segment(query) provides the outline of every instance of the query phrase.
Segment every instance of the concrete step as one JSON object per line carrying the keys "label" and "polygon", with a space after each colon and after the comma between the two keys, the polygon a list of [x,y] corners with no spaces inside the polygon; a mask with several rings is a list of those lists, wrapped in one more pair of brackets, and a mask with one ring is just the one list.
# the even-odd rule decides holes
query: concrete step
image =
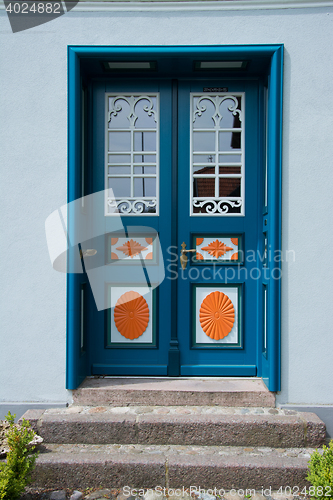
{"label": "concrete step", "polygon": [[216,445],[229,446],[261,446],[282,448],[301,447],[318,447],[325,443],[326,425],[314,414],[271,408],[235,408],[200,406],[181,407],[177,406],[165,406],[92,407],[72,406],[67,408],[40,410],[29,410],[23,417],[28,419],[35,430],[48,443],[109,444],[184,445],[212,446]]}
{"label": "concrete step", "polygon": [[296,449],[280,449],[240,447],[197,446],[173,445],[169,446],[143,445],[82,445],[47,444],[37,460],[33,480],[33,486],[58,489],[66,485],[67,488],[80,489],[99,486],[121,488],[125,486],[140,488],[154,488],[158,486],[173,488],[194,486],[207,489],[256,488],[254,489],[268,488],[277,489],[288,486],[302,488],[306,485],[307,461],[314,450],[310,448]]}
{"label": "concrete step", "polygon": [[275,407],[275,394],[269,391],[261,379],[255,378],[199,378],[162,378],[90,377],[85,380],[78,389],[73,391],[73,400],[76,405],[111,405],[115,406],[142,405],[180,406],[189,405],[218,405],[230,407],[234,406],[241,407]]}

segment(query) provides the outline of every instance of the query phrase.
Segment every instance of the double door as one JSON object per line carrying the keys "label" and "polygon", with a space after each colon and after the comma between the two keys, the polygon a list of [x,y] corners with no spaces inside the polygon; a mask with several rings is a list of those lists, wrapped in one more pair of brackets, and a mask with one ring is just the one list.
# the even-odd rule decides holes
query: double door
{"label": "double door", "polygon": [[262,260],[258,245],[262,190],[259,148],[258,86],[255,81],[156,80],[123,80],[94,83],[92,94],[92,193],[105,192],[93,206],[93,222],[102,228],[91,269],[87,269],[90,284],[99,288],[100,298],[93,289],[89,309],[87,347],[92,375],[181,376],[256,376],[262,332],[260,282]]}

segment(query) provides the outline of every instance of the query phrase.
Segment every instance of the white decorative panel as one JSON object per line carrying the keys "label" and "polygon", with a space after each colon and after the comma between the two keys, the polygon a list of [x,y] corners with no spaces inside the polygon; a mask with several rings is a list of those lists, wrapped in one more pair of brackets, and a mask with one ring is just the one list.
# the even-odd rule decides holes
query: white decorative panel
{"label": "white decorative panel", "polygon": [[153,293],[151,289],[147,287],[134,286],[118,287],[111,287],[110,296],[111,315],[109,327],[110,328],[109,337],[112,344],[128,344],[153,343]]}
{"label": "white decorative panel", "polygon": [[158,199],[159,187],[159,93],[139,94],[132,93],[120,95],[112,94],[106,94],[105,177],[105,188],[108,194],[106,198],[106,215],[120,214],[125,215],[158,215],[159,207]]}
{"label": "white decorative panel", "polygon": [[191,158],[190,191],[190,215],[230,215],[237,216],[244,215],[244,190],[245,186],[244,177],[244,115],[245,93],[231,93],[219,94],[211,93],[203,94],[191,93]]}
{"label": "white decorative panel", "polygon": [[219,287],[196,287],[195,290],[195,344],[213,344],[217,345],[226,344],[240,345],[239,312],[239,287]]}

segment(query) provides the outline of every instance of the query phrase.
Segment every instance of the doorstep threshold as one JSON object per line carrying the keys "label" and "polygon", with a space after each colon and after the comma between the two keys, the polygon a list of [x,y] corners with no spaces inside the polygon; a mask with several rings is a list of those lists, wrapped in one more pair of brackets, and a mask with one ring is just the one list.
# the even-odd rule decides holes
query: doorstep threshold
{"label": "doorstep threshold", "polygon": [[260,407],[275,407],[275,394],[268,390],[261,378],[247,378],[207,377],[193,378],[175,377],[171,378],[165,377],[92,377],[84,380],[78,389],[73,391],[73,400],[76,405],[109,405],[116,406],[139,405],[160,405],[164,406],[181,405],[199,406],[206,405],[243,406]]}

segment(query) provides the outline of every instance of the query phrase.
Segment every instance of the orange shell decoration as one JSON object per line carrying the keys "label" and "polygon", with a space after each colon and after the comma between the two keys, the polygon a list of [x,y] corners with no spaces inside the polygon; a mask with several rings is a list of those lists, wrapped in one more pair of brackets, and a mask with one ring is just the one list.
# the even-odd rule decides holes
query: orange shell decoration
{"label": "orange shell decoration", "polygon": [[206,335],[215,340],[221,340],[229,334],[233,327],[235,319],[235,312],[234,307],[229,297],[225,294],[219,291],[215,291],[206,296],[201,305],[199,314],[200,322],[202,328],[206,334]]}
{"label": "orange shell decoration", "polygon": [[143,334],[147,327],[149,322],[149,309],[146,301],[143,296],[138,293],[133,291],[130,291],[123,294],[118,300],[114,309],[114,318],[115,324],[118,330],[125,338],[133,340],[137,338]]}

